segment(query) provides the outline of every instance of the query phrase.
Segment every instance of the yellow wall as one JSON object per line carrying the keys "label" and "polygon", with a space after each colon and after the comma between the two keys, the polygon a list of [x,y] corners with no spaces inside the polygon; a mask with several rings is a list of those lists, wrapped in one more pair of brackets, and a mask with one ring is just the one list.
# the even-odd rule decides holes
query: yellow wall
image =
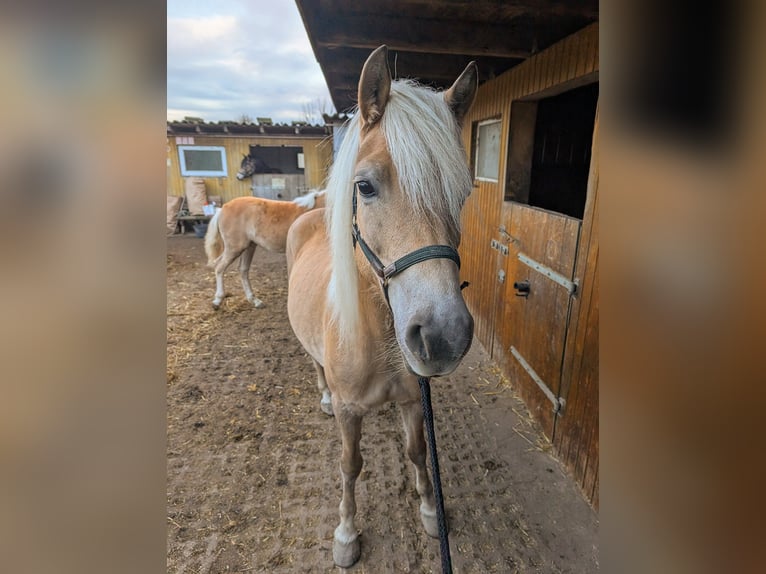
{"label": "yellow wall", "polygon": [[305,166],[304,171],[307,188],[319,188],[324,184],[332,159],[332,136],[310,137],[287,137],[265,136],[256,134],[236,135],[167,134],[167,195],[180,196],[184,195],[184,179],[181,175],[180,162],[175,137],[193,137],[194,145],[205,146],[223,146],[226,150],[228,176],[224,177],[204,177],[208,195],[220,195],[224,202],[239,196],[252,196],[252,179],[237,180],[236,175],[243,156],[249,154],[249,144],[259,144],[263,146],[303,146]]}

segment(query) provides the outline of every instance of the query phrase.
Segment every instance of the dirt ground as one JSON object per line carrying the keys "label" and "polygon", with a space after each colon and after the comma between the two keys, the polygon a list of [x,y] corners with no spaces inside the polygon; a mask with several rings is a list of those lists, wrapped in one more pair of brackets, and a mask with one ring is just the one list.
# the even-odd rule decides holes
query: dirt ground
{"label": "dirt ground", "polygon": [[[292,332],[286,312],[287,282],[285,256],[256,249],[251,275],[254,291],[267,305],[257,310],[244,299],[235,263],[226,275],[227,298],[218,312],[211,310],[215,276],[206,266],[202,239],[189,235],[168,237],[167,272],[168,357],[167,380],[167,569],[168,573],[337,572],[332,560],[332,536],[338,521],[340,439],[333,419],[321,413],[313,366]],[[450,523],[450,543],[454,573],[588,573],[598,571],[598,518],[555,458],[524,407],[477,341],[454,375],[432,382],[436,432],[446,508]],[[364,419],[362,446],[365,465],[357,485],[357,526],[361,531],[362,559],[348,573],[440,573],[439,541],[428,537],[420,525],[413,470],[403,450],[403,433],[396,407],[390,404]]]}

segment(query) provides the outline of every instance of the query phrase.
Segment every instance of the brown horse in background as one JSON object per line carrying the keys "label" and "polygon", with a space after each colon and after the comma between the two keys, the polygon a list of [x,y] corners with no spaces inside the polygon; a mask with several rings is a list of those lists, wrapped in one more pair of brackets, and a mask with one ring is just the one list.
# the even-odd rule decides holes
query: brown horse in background
{"label": "brown horse in background", "polygon": [[340,523],[334,532],[333,559],[338,566],[349,567],[359,559],[361,548],[355,521],[355,483],[363,465],[360,447],[363,416],[386,402],[398,402],[405,430],[406,451],[415,468],[422,524],[430,536],[439,537],[434,492],[425,464],[426,448],[418,376],[433,377],[450,374],[458,365],[472,343],[473,321],[461,294],[459,275],[460,212],[473,184],[460,134],[460,123],[473,101],[478,83],[475,63],[469,65],[449,90],[440,93],[409,81],[391,81],[385,45],[372,53],[363,67],[358,89],[359,109],[350,123],[332,169],[328,187],[328,209],[302,215],[289,230],[287,252],[289,281],[288,315],[295,334],[313,360],[323,397],[321,409],[334,411],[342,439]]}
{"label": "brown horse in background", "polygon": [[308,211],[325,205],[325,191],[314,191],[290,201],[280,201],[254,197],[238,197],[226,203],[217,211],[209,222],[204,244],[209,266],[215,268],[216,282],[216,291],[212,307],[217,310],[225,296],[223,278],[225,271],[236,258],[240,257],[240,275],[246,298],[257,308],[264,306],[263,302],[254,296],[249,279],[249,272],[255,250],[258,245],[270,251],[285,252],[286,239],[289,228],[296,218]]}

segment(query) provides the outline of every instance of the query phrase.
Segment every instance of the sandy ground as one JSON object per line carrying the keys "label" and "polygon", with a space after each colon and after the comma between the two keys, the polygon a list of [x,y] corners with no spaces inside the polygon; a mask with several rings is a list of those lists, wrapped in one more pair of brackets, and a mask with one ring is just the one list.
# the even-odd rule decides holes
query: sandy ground
{"label": "sandy ground", "polygon": [[[286,312],[287,282],[285,256],[256,249],[251,275],[254,291],[267,305],[256,310],[244,298],[234,263],[226,278],[228,297],[218,312],[211,310],[215,276],[206,266],[202,239],[191,234],[168,237],[167,274],[168,353],[167,392],[167,569],[169,573],[336,572],[331,551],[340,497],[339,458],[340,442],[334,419],[321,413],[312,364],[291,331]],[[445,502],[451,526],[450,543],[454,573],[588,573],[598,571],[598,518],[557,460],[521,402],[477,341],[455,374],[431,384]],[[365,418],[362,443],[365,465],[357,485],[357,527],[361,530],[362,552],[360,560],[348,573],[440,573],[439,542],[427,536],[420,525],[413,470],[403,450],[403,435],[396,406],[389,405]]]}

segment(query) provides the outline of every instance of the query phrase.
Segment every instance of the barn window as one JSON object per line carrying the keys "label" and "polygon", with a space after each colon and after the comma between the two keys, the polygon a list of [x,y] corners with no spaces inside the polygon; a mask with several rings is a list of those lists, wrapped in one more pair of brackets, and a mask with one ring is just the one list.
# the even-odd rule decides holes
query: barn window
{"label": "barn window", "polygon": [[591,148],[599,87],[597,82],[569,90],[554,96],[533,100],[512,102],[511,110],[505,189],[505,200],[527,204],[578,218],[583,217],[591,157]]}
{"label": "barn window", "polygon": [[474,146],[475,151],[474,160],[474,175],[477,180],[497,182],[499,173],[500,145],[501,123],[500,119],[491,119],[478,122],[475,127]]}
{"label": "barn window", "polygon": [[226,152],[224,147],[214,146],[187,146],[183,145],[178,147],[182,176],[223,177],[227,176]]}

